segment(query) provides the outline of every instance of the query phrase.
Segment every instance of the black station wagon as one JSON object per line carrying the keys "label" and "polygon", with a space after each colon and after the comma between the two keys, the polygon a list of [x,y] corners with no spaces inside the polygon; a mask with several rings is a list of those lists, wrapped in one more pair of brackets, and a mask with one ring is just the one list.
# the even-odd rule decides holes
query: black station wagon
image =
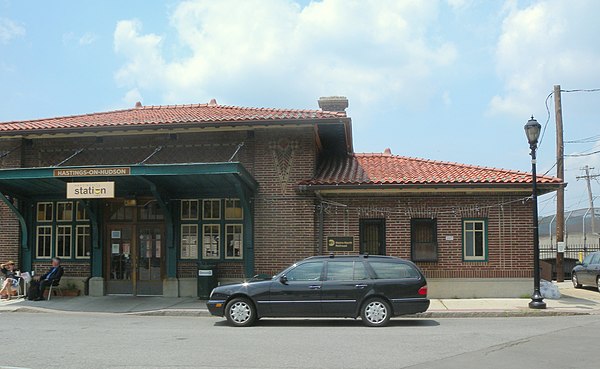
{"label": "black station wagon", "polygon": [[236,326],[249,326],[262,317],[314,317],[361,318],[365,325],[374,327],[385,326],[393,316],[424,312],[428,309],[430,302],[427,297],[427,284],[424,275],[412,262],[393,257],[360,255],[361,256],[322,256],[309,258],[295,264],[268,280],[255,280],[243,283],[218,286],[212,292],[207,306],[212,315],[225,316],[230,324]]}
{"label": "black station wagon", "polygon": [[600,252],[594,252],[587,255],[583,262],[575,266],[572,272],[572,282],[575,288],[580,288],[585,285],[595,286],[600,292]]}

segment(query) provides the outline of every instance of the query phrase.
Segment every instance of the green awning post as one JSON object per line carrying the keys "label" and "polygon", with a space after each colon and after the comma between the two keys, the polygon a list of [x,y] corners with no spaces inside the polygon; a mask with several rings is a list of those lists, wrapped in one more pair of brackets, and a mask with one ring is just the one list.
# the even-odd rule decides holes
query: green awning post
{"label": "green awning post", "polygon": [[137,177],[149,186],[152,193],[163,213],[165,217],[166,254],[166,270],[167,278],[177,278],[177,250],[174,243],[174,222],[173,215],[169,206],[168,201],[161,193],[156,184],[142,176]]}
{"label": "green awning post", "polygon": [[90,220],[91,232],[91,244],[92,248],[91,261],[92,277],[103,277],[103,254],[101,245],[102,245],[100,237],[98,217],[97,211],[95,211],[97,207],[92,206],[92,202],[90,201],[79,200],[78,203],[84,206],[88,215]]}
{"label": "green awning post", "polygon": [[244,269],[246,278],[251,278],[255,275],[254,266],[253,228],[253,213],[251,203],[251,197],[238,181],[233,181],[236,191],[241,203],[243,211],[243,219],[244,229],[243,237],[244,257]]}

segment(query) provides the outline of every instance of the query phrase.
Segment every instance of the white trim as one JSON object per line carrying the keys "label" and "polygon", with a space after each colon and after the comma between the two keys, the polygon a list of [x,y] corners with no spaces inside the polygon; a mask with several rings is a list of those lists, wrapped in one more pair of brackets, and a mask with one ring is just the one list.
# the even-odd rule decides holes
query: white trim
{"label": "white trim", "polygon": [[[57,224],[56,227],[55,248],[55,252],[56,256],[65,259],[72,259],[73,237],[73,228],[71,224]],[[69,244],[62,248],[69,253],[63,255],[59,254],[59,238],[67,236],[69,237]],[[60,233],[61,228],[65,229],[69,229],[69,233]]]}
{"label": "white trim", "polygon": [[[198,225],[194,223],[185,223],[180,225],[180,246],[179,255],[180,259],[189,260],[194,260],[198,258],[198,250],[199,246],[198,233]],[[183,227],[194,227],[195,229],[196,247],[196,255],[192,254],[188,243],[188,256],[184,257],[182,253],[183,244],[184,236],[183,238],[184,233],[183,229],[185,228]]]}
{"label": "white trim", "polygon": [[[244,233],[243,224],[225,224],[225,235],[224,246],[225,250],[224,257],[226,259],[232,259],[236,260],[243,259],[244,243]],[[227,246],[229,232],[228,231],[228,227],[231,227],[229,226],[236,227],[236,226],[240,227],[240,241],[239,239],[240,245],[239,249],[240,251],[240,255],[238,256],[228,256],[227,254],[227,250],[228,244]],[[230,234],[234,234],[236,233],[232,233]]]}
{"label": "white trim", "polygon": [[[51,222],[54,220],[54,203],[52,202],[37,202],[36,207],[36,220],[38,223],[42,223]],[[40,220],[39,217],[39,209],[40,205],[46,205],[45,214],[47,214],[47,205],[50,205],[51,209],[51,213],[50,214],[51,216],[49,220],[47,219]]]}
{"label": "white trim", "polygon": [[[52,242],[53,228],[55,228],[51,225],[40,225],[36,226],[36,231],[35,235],[36,239],[36,259],[51,259],[52,255]],[[49,255],[42,255],[42,257],[39,253],[40,247],[40,235],[39,230],[42,228],[48,229],[51,231],[47,234],[44,234],[44,237],[50,237],[49,245],[50,245]]]}
{"label": "white trim", "polygon": [[[220,224],[216,223],[208,223],[202,225],[202,243],[201,241],[202,247],[202,259],[212,260],[217,259],[217,260],[221,258],[221,228]],[[205,238],[206,236],[205,227],[216,227],[217,231],[217,239],[218,237],[217,246],[217,256],[206,256],[205,251]],[[214,232],[210,232],[211,235],[214,235]]]}
{"label": "white trim", "polygon": [[[237,198],[225,198],[224,201],[224,219],[227,220],[243,220],[244,216],[244,213],[243,208],[241,203],[241,199]],[[241,217],[227,217],[227,201],[235,201],[239,202],[239,209],[241,209]],[[232,208],[235,209],[237,208]]]}
{"label": "white trim", "polygon": [[[199,200],[197,199],[181,199],[180,202],[180,219],[183,220],[198,220],[199,218],[199,210],[200,212],[199,205]],[[184,202],[189,202],[190,204],[195,201],[196,205],[196,217],[184,217],[183,213],[184,209]],[[191,206],[188,206],[188,213],[192,214],[191,213]]]}
{"label": "white trim", "polygon": [[[56,221],[59,222],[63,222],[65,223],[74,221],[74,207],[73,202],[67,201],[58,201],[60,202],[56,202]],[[70,214],[70,219],[59,219],[59,206],[62,205],[66,205],[64,204],[69,204],[71,205]]]}
{"label": "white trim", "polygon": [[[75,259],[88,259],[89,261],[91,254],[91,226],[89,225],[76,225],[75,234],[75,243],[74,241],[75,249]],[[88,230],[85,234],[81,234],[85,237],[86,236],[90,238],[90,255],[79,256],[78,253],[79,239],[79,235],[80,235],[78,231],[81,228],[87,228]]]}
{"label": "white trim", "polygon": [[[202,220],[207,220],[212,221],[221,220],[222,208],[223,207],[222,203],[222,199],[218,198],[210,198],[206,199],[202,199],[202,206],[201,210],[202,214],[201,216]],[[218,217],[216,218],[209,217],[205,217],[204,211],[205,207],[205,202],[211,202],[211,212],[212,210],[212,203],[217,202],[218,204]]]}
{"label": "white trim", "polygon": [[[485,262],[487,253],[487,225],[485,220],[479,219],[463,219],[463,256],[463,260],[468,261],[476,261]],[[467,255],[466,243],[467,237],[467,232],[471,233],[473,237],[473,254],[476,248],[474,235],[478,232],[482,234],[482,239],[483,245],[482,246],[483,255],[479,256],[478,255],[470,256]],[[483,230],[476,230],[474,225],[478,223],[483,225]],[[473,230],[467,230],[466,228],[467,223],[473,223]]]}

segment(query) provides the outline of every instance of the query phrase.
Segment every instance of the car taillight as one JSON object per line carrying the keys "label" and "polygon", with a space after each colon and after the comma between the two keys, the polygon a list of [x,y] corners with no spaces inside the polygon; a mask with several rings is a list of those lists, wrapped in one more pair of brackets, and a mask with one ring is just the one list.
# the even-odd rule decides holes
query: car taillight
{"label": "car taillight", "polygon": [[425,286],[423,286],[418,290],[418,294],[423,296],[427,296],[428,289],[426,284]]}

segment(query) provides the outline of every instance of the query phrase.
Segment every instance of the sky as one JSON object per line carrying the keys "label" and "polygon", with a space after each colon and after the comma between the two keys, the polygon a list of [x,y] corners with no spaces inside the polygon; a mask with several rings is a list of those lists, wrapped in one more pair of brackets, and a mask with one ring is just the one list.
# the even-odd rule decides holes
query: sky
{"label": "sky", "polygon": [[[555,174],[555,123],[553,97],[547,98],[556,83],[564,90],[600,89],[600,0],[546,0],[532,1],[437,0],[419,1],[383,0],[345,0],[299,1],[290,0],[150,1],[145,0],[63,1],[0,0],[0,122],[87,113],[133,107],[137,100],[146,105],[205,103],[214,98],[221,104],[241,106],[318,109],[317,101],[320,96],[342,95],[349,98],[348,114],[352,119],[356,152],[382,152],[386,147],[398,155],[530,171],[530,157],[523,126],[532,114],[546,128],[538,153],[538,172]],[[585,182],[576,178],[585,164],[595,168],[592,173],[600,173],[600,154],[584,155],[600,150],[600,92],[563,92],[562,98],[565,141],[581,142],[565,144],[565,153],[572,156],[566,157],[566,209],[588,207]],[[555,195],[540,197],[540,214],[554,212]],[[591,189],[600,196],[600,182],[594,179]]]}

